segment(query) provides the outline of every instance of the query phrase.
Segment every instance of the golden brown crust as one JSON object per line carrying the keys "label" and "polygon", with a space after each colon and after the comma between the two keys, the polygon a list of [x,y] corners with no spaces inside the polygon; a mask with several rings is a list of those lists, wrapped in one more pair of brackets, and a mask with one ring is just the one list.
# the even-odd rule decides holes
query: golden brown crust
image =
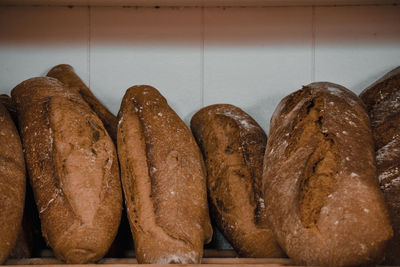
{"label": "golden brown crust", "polygon": [[350,266],[378,262],[382,260],[386,242],[393,235],[383,197],[378,186],[370,125],[369,119],[359,98],[344,87],[330,83],[313,83],[281,100],[271,119],[270,135],[265,154],[263,180],[264,185],[268,219],[279,243],[289,256],[298,264],[336,266]]}
{"label": "golden brown crust", "polygon": [[394,232],[394,236],[389,242],[386,251],[386,255],[385,264],[389,264],[400,265],[400,259],[400,184],[400,95],[400,67],[397,67],[367,88],[359,95],[366,105],[370,117],[376,152],[377,170],[381,188],[384,194],[386,204],[387,204]]}
{"label": "golden brown crust", "polygon": [[115,236],[120,220],[122,199],[116,152],[114,146],[101,121],[82,98],[79,94],[69,89],[55,78],[34,78],[24,81],[12,90],[12,96],[17,107],[19,122],[29,174],[40,216],[43,234],[49,244],[54,250],[56,257],[69,263],[80,263],[93,262],[101,259],[107,251]]}
{"label": "golden brown crust", "polygon": [[191,128],[205,158],[208,175],[208,188],[210,207],[214,220],[219,228],[241,257],[280,257],[284,254],[276,242],[266,220],[265,204],[261,186],[263,160],[267,137],[262,129],[250,116],[240,109],[234,106],[225,104],[219,104],[206,107],[197,112],[191,120]]}
{"label": "golden brown crust", "polygon": [[118,151],[121,167],[121,173],[128,216],[135,243],[136,256],[139,263],[199,263],[202,255],[204,241],[210,241],[212,233],[208,212],[204,163],[199,149],[190,131],[184,123],[168,105],[164,97],[155,89],[149,86],[135,86],[128,89],[123,99],[119,113],[118,136]]}
{"label": "golden brown crust", "polygon": [[65,64],[61,64],[54,67],[48,72],[47,76],[52,77],[57,79],[69,87],[70,89],[75,91],[81,95],[84,100],[88,103],[90,107],[97,115],[103,123],[108,133],[116,145],[117,127],[117,118],[102,104],[74,71],[73,67],[69,65]]}
{"label": "golden brown crust", "polygon": [[23,211],[24,207],[26,178],[25,173],[25,164],[19,134],[6,108],[0,102],[0,145],[1,149],[0,162],[0,223],[1,227],[0,236],[0,265],[6,260],[16,242],[22,219]]}

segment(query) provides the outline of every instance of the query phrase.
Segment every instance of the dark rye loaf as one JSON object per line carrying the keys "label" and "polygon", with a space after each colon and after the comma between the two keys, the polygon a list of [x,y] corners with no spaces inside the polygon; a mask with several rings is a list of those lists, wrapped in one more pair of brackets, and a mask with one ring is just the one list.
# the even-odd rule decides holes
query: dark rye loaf
{"label": "dark rye loaf", "polygon": [[210,224],[207,201],[205,168],[201,153],[190,131],[186,125],[170,107],[165,99],[155,88],[148,86],[135,86],[128,89],[123,99],[119,113],[118,136],[118,151],[121,168],[121,174],[128,216],[134,240],[136,256],[139,263],[180,263],[184,264],[200,262],[203,252],[203,244],[211,239],[212,229]]}
{"label": "dark rye loaf", "polygon": [[381,188],[383,192],[388,209],[394,232],[394,236],[389,242],[386,251],[386,257],[385,264],[389,264],[400,265],[400,67],[397,67],[367,88],[360,94],[360,97],[366,105],[371,121],[372,133],[374,138],[377,167],[377,171]]}
{"label": "dark rye loaf", "polygon": [[219,104],[206,107],[197,112],[191,119],[191,128],[204,156],[208,175],[207,179],[210,209],[217,226],[241,257],[280,257],[284,254],[276,242],[266,220],[265,203],[261,187],[264,153],[267,140],[267,136],[257,122],[241,109],[232,105],[224,104]]}
{"label": "dark rye loaf", "polygon": [[54,251],[56,257],[69,263],[79,263],[94,262],[102,258],[107,251],[116,234],[120,220],[122,199],[117,157],[115,148],[101,121],[77,92],[70,90],[55,78],[34,78],[24,81],[12,90],[12,96],[17,108],[19,124],[31,183],[33,188],[36,202],[40,215],[43,235]]}
{"label": "dark rye loaf", "polygon": [[5,106],[0,103],[0,146],[1,150],[0,159],[0,224],[1,228],[0,235],[0,264],[2,264],[8,257],[16,242],[22,219],[24,207],[26,178],[25,173],[25,165],[20,138],[18,132],[10,115]]}
{"label": "dark rye loaf", "polygon": [[271,120],[270,134],[265,154],[263,179],[268,219],[280,245],[297,264],[333,266],[350,266],[380,262],[383,258],[385,245],[392,235],[392,231],[382,193],[379,189],[376,171],[372,137],[369,118],[360,99],[353,93],[342,86],[330,83],[321,82],[308,85],[286,97],[282,100],[275,111]]}

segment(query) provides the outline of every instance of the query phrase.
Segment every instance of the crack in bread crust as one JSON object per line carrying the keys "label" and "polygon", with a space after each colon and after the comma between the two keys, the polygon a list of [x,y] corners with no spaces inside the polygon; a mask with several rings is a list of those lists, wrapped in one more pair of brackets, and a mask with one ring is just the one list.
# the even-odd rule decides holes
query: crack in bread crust
{"label": "crack in bread crust", "polygon": [[[303,224],[306,228],[317,227],[317,223],[321,209],[324,206],[329,195],[335,191],[337,182],[335,177],[338,171],[337,163],[339,159],[338,150],[334,140],[322,131],[324,116],[322,111],[323,107],[323,99],[315,98],[305,103],[302,110],[305,110],[305,114],[299,122],[293,127],[292,135],[298,137],[298,141],[291,143],[294,145],[308,143],[313,143],[315,148],[308,158],[305,165],[302,181],[300,185],[299,199],[300,217]],[[304,112],[299,113],[304,115]]]}

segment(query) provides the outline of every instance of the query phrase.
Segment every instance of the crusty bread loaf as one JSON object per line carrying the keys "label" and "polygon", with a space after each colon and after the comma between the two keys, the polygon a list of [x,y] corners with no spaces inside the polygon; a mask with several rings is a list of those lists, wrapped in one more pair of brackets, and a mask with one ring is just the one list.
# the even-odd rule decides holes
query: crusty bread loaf
{"label": "crusty bread loaf", "polygon": [[120,220],[122,199],[116,151],[113,143],[100,120],[78,93],[69,89],[56,79],[45,77],[26,80],[12,90],[12,96],[17,107],[19,123],[31,183],[34,191],[36,203],[40,214],[43,235],[54,251],[56,257],[69,263],[79,263],[94,262],[102,258],[107,251],[115,236]]}
{"label": "crusty bread loaf", "polygon": [[26,178],[25,173],[25,165],[20,138],[17,130],[6,108],[0,102],[0,146],[1,150],[0,159],[0,224],[1,228],[0,233],[0,265],[6,260],[16,242],[22,219],[24,207]]}
{"label": "crusty bread loaf", "polygon": [[267,136],[255,120],[239,108],[229,104],[218,104],[203,108],[192,117],[191,128],[204,156],[208,173],[207,182],[210,206],[212,217],[217,226],[241,257],[282,257],[283,253],[276,241],[266,221],[265,203],[261,187],[264,153],[267,140]]}
{"label": "crusty bread loaf", "polygon": [[118,134],[118,151],[121,168],[121,175],[127,210],[135,245],[136,256],[139,263],[199,263],[202,256],[204,242],[211,240],[212,230],[209,219],[206,189],[206,178],[204,164],[200,151],[189,129],[173,110],[169,106],[166,100],[156,89],[149,86],[135,86],[128,89],[123,99],[119,113]]}
{"label": "crusty bread loaf", "polygon": [[360,99],[353,93],[342,86],[330,83],[322,82],[308,85],[284,98],[276,109],[271,120],[270,133],[265,154],[263,180],[268,219],[280,245],[297,264],[332,266],[351,266],[380,262],[383,258],[385,244],[392,235],[392,230],[382,194],[379,189],[376,171],[372,137],[369,118]]}
{"label": "crusty bread loaf", "polygon": [[117,126],[117,118],[102,104],[74,71],[73,67],[69,65],[65,64],[61,64],[54,67],[48,72],[47,76],[52,77],[57,79],[73,90],[80,94],[84,100],[88,103],[90,107],[97,115],[103,123],[108,133],[114,142],[116,144]]}
{"label": "crusty bread loaf", "polygon": [[400,265],[400,126],[400,66],[385,75],[380,79],[364,90],[360,95],[360,97],[366,105],[371,121],[372,131],[375,143],[377,170],[381,188],[384,194],[386,204],[388,205],[388,209],[394,232],[393,238],[387,244],[385,264],[391,264]]}

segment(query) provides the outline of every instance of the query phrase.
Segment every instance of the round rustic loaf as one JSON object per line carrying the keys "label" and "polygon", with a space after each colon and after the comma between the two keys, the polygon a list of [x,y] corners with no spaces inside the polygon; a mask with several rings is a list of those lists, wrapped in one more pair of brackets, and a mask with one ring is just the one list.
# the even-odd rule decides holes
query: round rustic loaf
{"label": "round rustic loaf", "polygon": [[1,150],[0,159],[0,224],[1,228],[0,235],[0,264],[2,264],[8,257],[16,242],[22,219],[24,207],[26,179],[25,165],[20,138],[18,132],[10,115],[4,105],[0,103],[0,146]]}
{"label": "round rustic loaf", "polygon": [[77,92],[70,90],[57,80],[53,78],[44,77],[29,79],[16,86],[12,91],[12,97],[16,104],[20,129],[31,183],[34,191],[36,203],[40,214],[43,235],[54,251],[56,257],[69,263],[81,263],[94,262],[102,258],[107,251],[115,236],[119,225],[122,206],[122,198],[116,150],[113,143],[101,121]]}
{"label": "round rustic loaf", "polygon": [[284,98],[277,107],[271,120],[270,134],[265,153],[263,179],[268,220],[280,245],[297,264],[332,266],[352,266],[379,262],[383,259],[386,242],[393,235],[382,193],[380,192],[376,172],[374,150],[369,118],[360,99],[353,93],[342,86],[330,83],[321,82],[310,84]]}
{"label": "round rustic loaf", "polygon": [[241,109],[232,105],[224,104],[219,104],[206,107],[197,112],[191,119],[191,128],[204,156],[208,174],[207,181],[210,207],[213,219],[217,226],[241,257],[280,257],[284,254],[275,240],[266,220],[265,203],[261,187],[264,153],[267,140],[267,136],[257,122]]}

